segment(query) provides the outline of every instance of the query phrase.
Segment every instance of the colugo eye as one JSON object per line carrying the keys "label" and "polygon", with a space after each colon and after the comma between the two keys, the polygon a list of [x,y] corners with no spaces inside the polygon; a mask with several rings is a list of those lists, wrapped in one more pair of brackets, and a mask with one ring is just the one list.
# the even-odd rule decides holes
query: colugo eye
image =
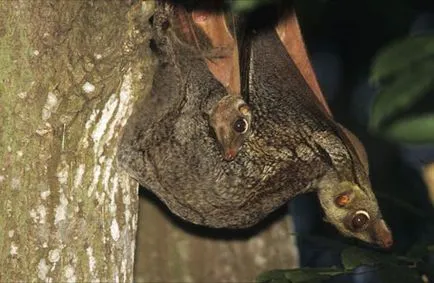
{"label": "colugo eye", "polygon": [[358,210],[354,215],[351,222],[354,230],[361,230],[367,226],[365,225],[369,222],[370,218],[369,213],[364,210]]}
{"label": "colugo eye", "polygon": [[243,134],[248,131],[248,123],[246,119],[242,118],[238,118],[235,122],[233,126],[234,131],[238,133]]}

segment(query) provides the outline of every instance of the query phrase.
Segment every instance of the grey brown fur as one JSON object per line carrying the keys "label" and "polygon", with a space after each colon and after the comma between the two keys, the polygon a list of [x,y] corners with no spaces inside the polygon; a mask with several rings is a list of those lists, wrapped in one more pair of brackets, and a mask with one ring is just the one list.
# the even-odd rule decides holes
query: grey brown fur
{"label": "grey brown fur", "polygon": [[333,198],[348,187],[356,192],[360,199],[351,209],[366,208],[374,219],[382,220],[375,197],[371,190],[368,175],[348,138],[339,126],[324,112],[288,54],[273,29],[262,30],[251,37],[249,68],[247,74],[249,93],[249,103],[254,119],[250,135],[234,160],[230,162],[222,160],[220,148],[210,128],[207,115],[214,105],[227,94],[225,89],[209,72],[204,61],[194,49],[182,42],[172,28],[163,31],[161,25],[168,20],[174,25],[173,7],[161,3],[154,17],[156,45],[159,49],[159,64],[156,71],[151,93],[145,97],[128,122],[118,152],[118,163],[144,186],[156,194],[173,212],[186,220],[206,226],[239,228],[253,225],[295,196],[316,189],[328,218],[342,233],[370,242],[379,242],[378,237],[369,229],[362,235],[348,231],[343,222],[349,212],[332,207]]}

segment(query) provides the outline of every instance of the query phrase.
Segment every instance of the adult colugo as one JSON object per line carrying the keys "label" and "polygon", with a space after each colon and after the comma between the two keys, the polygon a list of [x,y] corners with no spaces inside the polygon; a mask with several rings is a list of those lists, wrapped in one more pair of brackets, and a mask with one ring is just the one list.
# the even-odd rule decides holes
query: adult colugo
{"label": "adult colugo", "polygon": [[[142,185],[157,195],[173,213],[190,222],[213,227],[241,228],[253,225],[298,194],[315,191],[325,212],[326,220],[332,224],[343,234],[385,247],[392,246],[392,234],[383,219],[370,183],[367,162],[363,147],[354,135],[334,121],[320,95],[314,93],[300,71],[299,62],[294,62],[290,55],[293,46],[287,45],[292,34],[294,13],[281,13],[279,21],[263,20],[261,25],[256,25],[257,21],[243,20],[244,29],[233,29],[244,35],[236,43],[240,53],[239,62],[231,52],[218,52],[213,47],[211,33],[198,26],[192,18],[193,11],[187,11],[181,6],[164,2],[158,2],[153,21],[153,40],[152,45],[159,62],[156,68],[151,92],[146,95],[127,123],[118,151],[118,163]],[[221,148],[209,120],[209,113],[224,96],[228,95],[234,81],[226,72],[234,63],[233,59],[238,61],[239,90],[242,97],[248,103],[252,118],[249,132],[235,158],[228,162],[221,157]],[[215,68],[209,66],[212,60],[217,60]]]}

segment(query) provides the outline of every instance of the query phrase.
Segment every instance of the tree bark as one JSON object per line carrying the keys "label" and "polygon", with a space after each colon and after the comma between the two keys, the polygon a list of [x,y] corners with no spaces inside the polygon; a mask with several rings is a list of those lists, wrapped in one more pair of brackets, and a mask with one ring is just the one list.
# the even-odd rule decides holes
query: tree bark
{"label": "tree bark", "polygon": [[[186,223],[174,217],[166,209],[162,209],[161,202],[155,200],[155,197],[149,197],[149,193],[144,193],[145,197],[140,198],[140,205],[135,275],[135,282],[194,283],[213,282],[217,283],[228,282],[254,282],[256,277],[262,272],[274,269],[285,269],[297,267],[298,263],[298,253],[290,234],[293,230],[291,218],[287,216],[278,218],[272,217],[263,222],[261,227],[240,231],[233,231],[205,228]],[[269,223],[265,227],[264,223]]]}
{"label": "tree bark", "polygon": [[[115,159],[117,142],[123,126],[130,115],[137,100],[149,93],[155,61],[148,47],[150,35],[149,19],[153,10],[153,1],[92,1],[48,0],[20,1],[2,1],[0,8],[0,208],[0,281],[50,282],[133,281],[133,272],[138,211],[137,184],[117,169]],[[261,270],[290,267],[296,263],[294,251],[289,240],[288,218],[273,225],[266,231],[249,239],[221,240],[188,233],[162,215],[153,204],[143,200],[140,213],[139,259],[136,265],[137,281],[193,282],[251,281]]]}
{"label": "tree bark", "polygon": [[126,1],[100,1],[40,0],[36,1],[1,1],[0,10],[0,201],[2,212],[0,216],[0,281],[50,282],[81,281],[132,281],[138,204],[137,184],[116,170],[115,157],[117,140],[138,96],[150,86],[152,58],[148,52],[148,19],[152,10],[152,2],[146,1],[130,7]]}
{"label": "tree bark", "polygon": [[432,204],[434,205],[434,163],[430,163],[423,167],[422,174],[424,180],[427,187],[429,197]]}

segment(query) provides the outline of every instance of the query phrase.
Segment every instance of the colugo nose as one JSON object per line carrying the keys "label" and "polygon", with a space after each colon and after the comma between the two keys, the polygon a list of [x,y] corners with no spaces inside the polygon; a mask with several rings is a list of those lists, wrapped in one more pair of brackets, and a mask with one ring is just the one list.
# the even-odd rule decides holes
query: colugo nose
{"label": "colugo nose", "polygon": [[373,225],[373,231],[375,239],[380,246],[384,248],[390,248],[393,244],[393,237],[391,232],[387,225],[383,219],[381,219],[376,221]]}
{"label": "colugo nose", "polygon": [[229,161],[233,160],[234,159],[236,155],[236,151],[233,149],[229,149],[224,152],[224,160]]}

